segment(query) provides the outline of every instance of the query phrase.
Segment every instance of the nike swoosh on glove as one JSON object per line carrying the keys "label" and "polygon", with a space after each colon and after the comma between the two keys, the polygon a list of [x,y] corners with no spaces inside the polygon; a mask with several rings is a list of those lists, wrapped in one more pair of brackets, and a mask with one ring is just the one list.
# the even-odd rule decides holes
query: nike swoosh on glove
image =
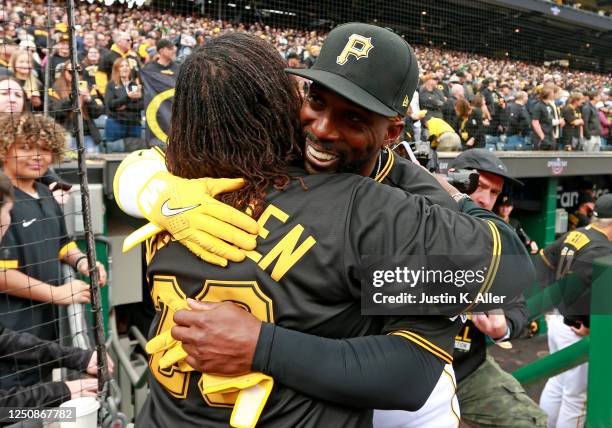
{"label": "nike swoosh on glove", "polygon": [[185,179],[177,177],[163,170],[154,174],[138,194],[138,209],[151,223],[140,228],[125,239],[123,248],[124,252],[163,230],[167,231],[178,241],[203,260],[209,263],[225,267],[229,261],[239,262],[244,260],[246,254],[241,250],[250,251],[256,248],[256,235],[260,229],[257,222],[246,214],[215,199],[216,195],[237,190],[244,186],[244,179],[207,178],[195,179]]}

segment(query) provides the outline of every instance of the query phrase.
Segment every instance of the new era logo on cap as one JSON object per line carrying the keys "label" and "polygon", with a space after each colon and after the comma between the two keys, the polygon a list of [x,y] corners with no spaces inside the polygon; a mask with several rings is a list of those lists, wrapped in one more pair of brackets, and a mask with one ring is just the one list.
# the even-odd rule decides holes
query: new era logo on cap
{"label": "new era logo on cap", "polygon": [[322,47],[319,57],[311,69],[287,69],[288,73],[303,77],[329,89],[358,105],[366,109],[387,117],[404,115],[418,84],[418,66],[415,54],[409,45],[402,37],[387,29],[373,25],[358,23],[349,23],[337,27],[329,33]]}

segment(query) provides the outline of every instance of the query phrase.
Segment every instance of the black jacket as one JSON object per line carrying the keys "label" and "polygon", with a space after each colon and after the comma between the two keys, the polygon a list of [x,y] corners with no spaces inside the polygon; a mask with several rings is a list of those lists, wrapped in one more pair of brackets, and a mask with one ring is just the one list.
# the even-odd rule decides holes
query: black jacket
{"label": "black jacket", "polygon": [[142,66],[141,62],[136,52],[131,50],[126,53],[121,53],[120,49],[114,44],[108,52],[105,55],[101,57],[100,70],[108,74],[108,79],[110,80],[112,72],[112,68],[116,60],[123,57],[127,59],[129,63],[130,67],[132,71],[132,77],[135,78],[138,74]]}
{"label": "black jacket", "polygon": [[447,100],[442,107],[443,119],[452,126],[456,123],[457,117],[455,110],[455,105],[457,101],[456,97],[451,96]]}
{"label": "black jacket", "polygon": [[[61,366],[80,371],[84,371],[94,351],[70,347],[65,347],[53,342],[42,340],[30,334],[7,329],[0,325],[0,360],[8,360],[13,361],[17,360],[21,363],[30,363],[35,366],[43,363]],[[64,382],[50,382],[28,387],[17,387],[0,391],[0,426],[9,408],[22,407],[54,407],[70,399],[70,391]]]}
{"label": "black jacket", "polygon": [[584,138],[588,139],[593,136],[597,136],[601,135],[601,125],[600,123],[597,109],[593,106],[591,102],[585,102],[582,108],[582,117],[584,121],[583,130]]}
{"label": "black jacket", "polygon": [[[141,111],[143,108],[143,98],[137,99],[129,99],[125,86],[121,85],[116,85],[112,80],[109,81],[106,89],[104,103],[109,117],[121,122],[126,125],[139,125],[141,122]],[[136,83],[132,81],[129,85],[136,85]],[[119,109],[125,105],[125,109]]]}
{"label": "black jacket", "polygon": [[437,88],[435,88],[431,91],[428,91],[424,86],[419,89],[419,103],[421,108],[427,110],[426,118],[425,116],[424,120],[425,122],[433,117],[436,117],[442,119],[443,117],[442,109],[445,102],[445,99],[441,91]]}
{"label": "black jacket", "polygon": [[508,127],[507,132],[508,136],[518,135],[521,136],[526,136],[530,132],[531,126],[531,119],[526,106],[516,103],[512,103],[507,106],[508,120]]}
{"label": "black jacket", "polygon": [[[480,109],[474,108],[467,119],[457,118],[455,129],[461,139],[464,149],[477,148],[481,148],[485,147],[485,131],[482,119],[482,113]],[[470,146],[465,145],[468,140],[473,137],[475,141],[474,145]]]}

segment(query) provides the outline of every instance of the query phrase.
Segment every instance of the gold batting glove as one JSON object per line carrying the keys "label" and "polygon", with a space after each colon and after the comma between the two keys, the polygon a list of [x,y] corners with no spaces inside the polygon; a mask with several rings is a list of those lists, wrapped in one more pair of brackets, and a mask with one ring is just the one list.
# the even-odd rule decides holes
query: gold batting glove
{"label": "gold batting glove", "polygon": [[191,366],[184,361],[188,354],[184,350],[182,346],[182,342],[178,341],[171,336],[171,330],[169,329],[150,339],[145,346],[145,351],[150,355],[166,351],[159,361],[159,368],[166,369],[177,363],[180,372],[192,371],[194,370]]}
{"label": "gold batting glove", "polygon": [[163,230],[167,231],[177,240],[204,261],[224,267],[228,261],[241,262],[245,257],[243,250],[250,251],[256,248],[256,237],[259,227],[254,219],[232,207],[217,201],[214,197],[220,194],[237,190],[244,186],[244,179],[214,179],[210,178],[192,179],[179,178],[165,171],[159,171],[145,185],[138,195],[138,209],[151,223],[136,231],[124,241],[124,252],[137,244]]}
{"label": "gold batting glove", "polygon": [[235,399],[229,425],[236,428],[253,428],[255,427],[272,390],[274,382],[273,378],[260,372],[254,372],[243,375],[232,377],[204,374],[199,382],[199,388],[206,398],[213,399],[213,401],[227,401],[231,403]]}
{"label": "gold batting glove", "polygon": [[[180,371],[191,371],[194,369],[183,361],[188,355],[184,350],[182,346],[182,342],[178,341],[171,336],[171,327],[149,340],[145,346],[145,351],[150,355],[165,351],[165,353],[159,362],[159,366],[163,369],[169,368],[177,363]],[[168,310],[167,317],[172,317],[176,311],[185,309],[190,310],[187,301],[169,292],[164,292],[162,288],[162,293],[158,296],[159,300],[167,306]]]}

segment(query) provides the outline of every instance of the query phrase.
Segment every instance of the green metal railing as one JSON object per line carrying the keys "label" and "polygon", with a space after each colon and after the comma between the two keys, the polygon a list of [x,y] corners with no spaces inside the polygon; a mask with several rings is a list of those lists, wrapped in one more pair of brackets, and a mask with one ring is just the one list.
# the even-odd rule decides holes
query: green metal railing
{"label": "green metal railing", "polygon": [[[612,352],[612,342],[610,333],[612,332],[612,255],[594,260],[591,307],[590,335],[570,346],[517,370],[512,374],[524,385],[554,376],[588,361],[589,369],[587,400],[587,418],[586,427],[591,428],[612,428],[612,371],[610,367]],[[554,307],[563,299],[571,300],[571,296],[579,296],[584,288],[573,274],[565,280],[555,283],[530,297],[527,301],[530,319],[535,319]]]}

